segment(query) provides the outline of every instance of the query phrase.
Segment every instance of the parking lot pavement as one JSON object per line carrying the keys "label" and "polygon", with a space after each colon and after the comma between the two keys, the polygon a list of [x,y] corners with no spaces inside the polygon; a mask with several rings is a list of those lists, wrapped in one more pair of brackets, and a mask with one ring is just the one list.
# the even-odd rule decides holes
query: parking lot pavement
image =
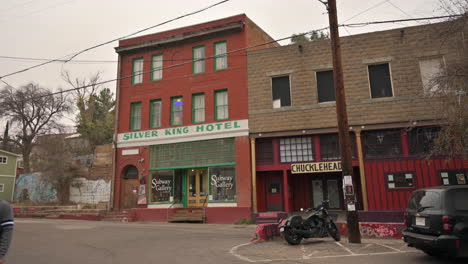
{"label": "parking lot pavement", "polygon": [[239,245],[231,249],[231,253],[240,259],[251,263],[260,262],[287,261],[297,261],[332,258],[341,258],[363,256],[370,256],[400,254],[417,252],[415,249],[409,248],[401,240],[395,239],[363,239],[361,244],[352,244],[344,240],[337,242],[330,238],[312,239],[303,240],[301,244],[297,246],[290,246],[282,239],[279,238],[271,241],[255,244],[245,244]]}

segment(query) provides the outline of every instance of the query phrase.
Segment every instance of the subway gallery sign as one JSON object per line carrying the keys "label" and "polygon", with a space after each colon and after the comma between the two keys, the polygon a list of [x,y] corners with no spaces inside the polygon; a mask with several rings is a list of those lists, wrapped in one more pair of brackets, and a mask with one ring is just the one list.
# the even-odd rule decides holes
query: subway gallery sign
{"label": "subway gallery sign", "polygon": [[135,131],[124,133],[118,133],[117,148],[151,145],[166,144],[173,143],[194,141],[243,136],[248,136],[248,120],[241,120],[221,122],[188,126],[182,126],[151,130],[139,131]]}
{"label": "subway gallery sign", "polygon": [[335,172],[342,171],[341,162],[342,161],[336,161],[332,162],[323,162],[307,163],[303,163],[291,164],[291,171],[293,174],[308,173],[312,173],[331,172]]}

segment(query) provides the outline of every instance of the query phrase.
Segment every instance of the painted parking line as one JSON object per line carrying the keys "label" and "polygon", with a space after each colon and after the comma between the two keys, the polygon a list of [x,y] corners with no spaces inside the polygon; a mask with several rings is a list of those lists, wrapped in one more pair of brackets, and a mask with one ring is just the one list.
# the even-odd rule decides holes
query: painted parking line
{"label": "painted parking line", "polygon": [[[333,243],[348,253],[348,254],[327,255],[321,256],[314,256],[320,251],[313,251],[307,254],[307,248],[303,245],[297,247],[286,245],[284,245],[284,248],[289,249],[299,249],[303,256],[297,257],[290,257],[271,258],[265,250],[261,251],[261,254],[266,256],[261,257],[257,256],[260,254],[255,254],[251,256],[247,254],[243,254],[239,252],[242,248],[251,246],[254,244],[248,243],[238,245],[230,249],[230,254],[244,261],[252,263],[264,263],[276,261],[298,261],[318,259],[338,258],[353,257],[367,256],[388,255],[396,254],[413,253],[418,252],[415,250],[402,250],[395,247],[384,244],[377,243],[373,243],[365,245],[359,249],[366,249],[372,246],[379,246],[391,250],[384,252],[360,253],[354,252],[350,249],[344,245],[338,242]],[[277,244],[271,244],[268,246],[275,245]],[[263,246],[262,249],[266,249]],[[276,248],[275,251],[279,251]],[[294,250],[293,252],[298,252]]]}

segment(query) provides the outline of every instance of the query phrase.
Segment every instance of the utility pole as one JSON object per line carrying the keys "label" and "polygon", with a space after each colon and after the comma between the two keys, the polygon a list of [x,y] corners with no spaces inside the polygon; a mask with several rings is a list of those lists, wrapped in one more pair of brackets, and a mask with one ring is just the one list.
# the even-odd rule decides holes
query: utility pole
{"label": "utility pole", "polygon": [[353,180],[352,156],[351,151],[349,131],[346,102],[343,78],[343,74],[340,43],[338,28],[336,4],[336,0],[328,0],[328,2],[320,1],[327,6],[329,17],[330,34],[333,60],[333,73],[336,102],[336,108],[338,124],[340,148],[343,180],[343,188],[345,200],[345,206],[347,213],[348,239],[349,243],[361,243],[361,238],[359,228],[358,218],[356,208],[356,201]]}

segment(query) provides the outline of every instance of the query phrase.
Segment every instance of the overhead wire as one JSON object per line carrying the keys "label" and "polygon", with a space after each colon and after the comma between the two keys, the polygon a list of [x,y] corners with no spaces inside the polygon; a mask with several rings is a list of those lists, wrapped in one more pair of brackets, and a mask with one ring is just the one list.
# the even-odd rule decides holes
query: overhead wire
{"label": "overhead wire", "polygon": [[204,8],[185,14],[169,20],[163,22],[137,31],[127,35],[104,42],[82,50],[77,52],[54,59],[23,69],[0,76],[0,79],[7,77],[27,71],[36,68],[58,61],[65,60],[64,64],[72,60],[79,55],[90,50],[112,43],[116,41],[124,39],[138,34],[151,29],[161,26],[180,19],[200,13],[214,7],[230,1],[231,0],[223,0]]}
{"label": "overhead wire", "polygon": [[[150,73],[159,70],[164,70],[182,66],[191,63],[224,56],[233,53],[243,51],[270,44],[289,39],[294,36],[289,36],[282,38],[278,39],[269,41],[254,45],[229,51],[225,53],[188,61],[176,64],[139,73],[99,82],[91,85],[87,85],[64,90],[35,97],[27,99],[29,100],[41,98],[74,91],[88,88],[92,86],[99,85],[131,78],[137,76]],[[394,20],[378,21],[366,22],[347,24],[342,24],[338,25],[339,27],[348,26],[365,26],[375,24],[392,23],[396,23],[404,21],[411,21],[430,20],[447,18],[460,17],[464,15],[448,15],[446,16],[429,17],[419,18],[404,19]],[[303,33],[295,35],[298,36],[304,36],[310,34],[314,32],[325,30],[330,27],[325,27],[318,29],[313,30]]]}

